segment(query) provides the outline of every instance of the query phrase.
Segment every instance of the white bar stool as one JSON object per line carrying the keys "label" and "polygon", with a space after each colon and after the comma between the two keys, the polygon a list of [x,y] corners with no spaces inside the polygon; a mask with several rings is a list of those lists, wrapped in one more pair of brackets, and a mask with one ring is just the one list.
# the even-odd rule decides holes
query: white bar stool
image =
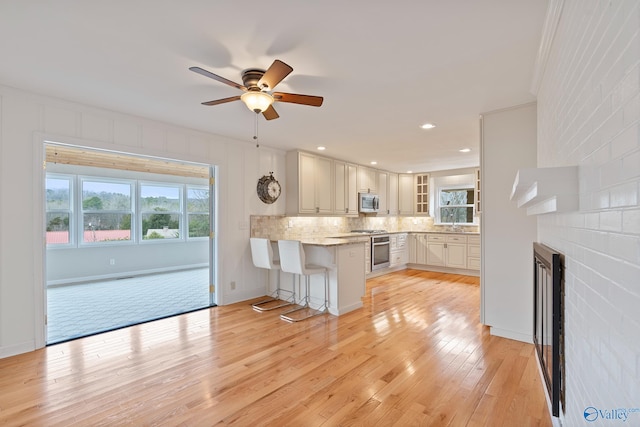
{"label": "white bar stool", "polygon": [[[291,305],[295,302],[295,288],[293,289],[292,296],[287,300],[282,300],[280,295],[282,291],[289,292],[280,288],[280,272],[281,268],[279,262],[273,260],[273,252],[270,240],[265,238],[250,238],[250,243],[253,263],[256,267],[269,270],[278,270],[278,283],[276,289],[268,298],[252,304],[253,308],[260,311],[267,311]],[[278,300],[280,303],[273,303]]]}
{"label": "white bar stool", "polygon": [[[280,317],[285,321],[295,322],[307,319],[314,316],[324,314],[328,312],[328,269],[322,266],[306,264],[304,250],[301,242],[296,240],[278,240],[278,246],[280,257],[280,264],[282,271],[306,277],[305,278],[305,288],[306,292],[305,296],[300,302],[300,307],[281,313]],[[310,308],[310,276],[315,274],[322,274],[324,277],[324,304],[317,309]],[[294,317],[290,314],[303,310],[311,313],[301,317]]]}

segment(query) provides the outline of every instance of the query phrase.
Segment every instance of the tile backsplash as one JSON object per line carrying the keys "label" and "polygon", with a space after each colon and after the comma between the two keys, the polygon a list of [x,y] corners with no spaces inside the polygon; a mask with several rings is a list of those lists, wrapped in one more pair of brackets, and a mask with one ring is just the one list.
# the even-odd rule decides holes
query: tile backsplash
{"label": "tile backsplash", "polygon": [[[432,217],[367,217],[362,215],[358,217],[305,217],[276,215],[278,216],[250,216],[251,237],[272,237],[296,239],[301,237],[320,236],[325,237],[349,232],[355,229],[383,229],[391,232],[404,231],[453,231],[451,226],[435,225]],[[460,226],[456,231],[471,232],[479,232],[479,226]]]}

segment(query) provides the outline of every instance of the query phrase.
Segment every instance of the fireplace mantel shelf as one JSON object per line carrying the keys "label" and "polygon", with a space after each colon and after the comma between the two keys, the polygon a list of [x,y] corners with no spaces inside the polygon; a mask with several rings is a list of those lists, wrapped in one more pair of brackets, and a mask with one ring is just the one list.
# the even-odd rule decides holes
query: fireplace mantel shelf
{"label": "fireplace mantel shelf", "polygon": [[520,169],[516,175],[510,198],[517,203],[518,208],[526,208],[527,215],[535,215],[558,212],[568,212],[578,210],[578,166],[573,166],[561,167],[537,168]]}

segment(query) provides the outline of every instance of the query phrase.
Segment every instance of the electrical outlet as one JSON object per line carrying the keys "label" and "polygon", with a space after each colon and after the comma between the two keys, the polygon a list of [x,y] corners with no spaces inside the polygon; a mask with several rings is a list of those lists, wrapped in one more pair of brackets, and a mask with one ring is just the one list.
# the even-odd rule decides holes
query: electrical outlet
{"label": "electrical outlet", "polygon": [[293,221],[294,220],[290,219],[288,221],[288,228],[293,228]]}
{"label": "electrical outlet", "polygon": [[233,280],[230,284],[230,288],[231,290],[235,290],[236,288],[236,282],[234,281]]}
{"label": "electrical outlet", "polygon": [[115,259],[112,258],[109,260],[109,264],[113,266],[114,264],[115,266],[116,261],[115,263]]}

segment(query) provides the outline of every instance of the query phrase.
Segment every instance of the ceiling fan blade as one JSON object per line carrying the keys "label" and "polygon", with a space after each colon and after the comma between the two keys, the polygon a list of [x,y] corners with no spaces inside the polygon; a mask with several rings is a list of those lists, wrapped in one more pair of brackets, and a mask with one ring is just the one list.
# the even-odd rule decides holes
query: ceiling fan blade
{"label": "ceiling fan blade", "polygon": [[275,110],[271,104],[266,110],[262,113],[266,120],[271,120],[279,118],[279,116],[277,112]]}
{"label": "ceiling fan blade", "polygon": [[265,87],[269,90],[273,90],[278,83],[282,81],[285,77],[293,71],[293,68],[281,61],[276,59],[272,64],[266,71],[262,77],[258,82],[258,87],[263,90]]}
{"label": "ceiling fan blade", "polygon": [[242,85],[210,72],[199,67],[194,67],[188,69],[192,71],[215,80],[233,87],[239,89],[246,91],[248,89]]}
{"label": "ceiling fan blade", "polygon": [[322,105],[323,101],[323,97],[306,95],[285,93],[280,92],[276,92],[272,94],[275,101],[283,102],[299,104],[318,107]]}
{"label": "ceiling fan blade", "polygon": [[239,100],[242,98],[239,96],[235,96],[231,97],[210,101],[206,102],[202,102],[202,105],[212,106],[234,101]]}

